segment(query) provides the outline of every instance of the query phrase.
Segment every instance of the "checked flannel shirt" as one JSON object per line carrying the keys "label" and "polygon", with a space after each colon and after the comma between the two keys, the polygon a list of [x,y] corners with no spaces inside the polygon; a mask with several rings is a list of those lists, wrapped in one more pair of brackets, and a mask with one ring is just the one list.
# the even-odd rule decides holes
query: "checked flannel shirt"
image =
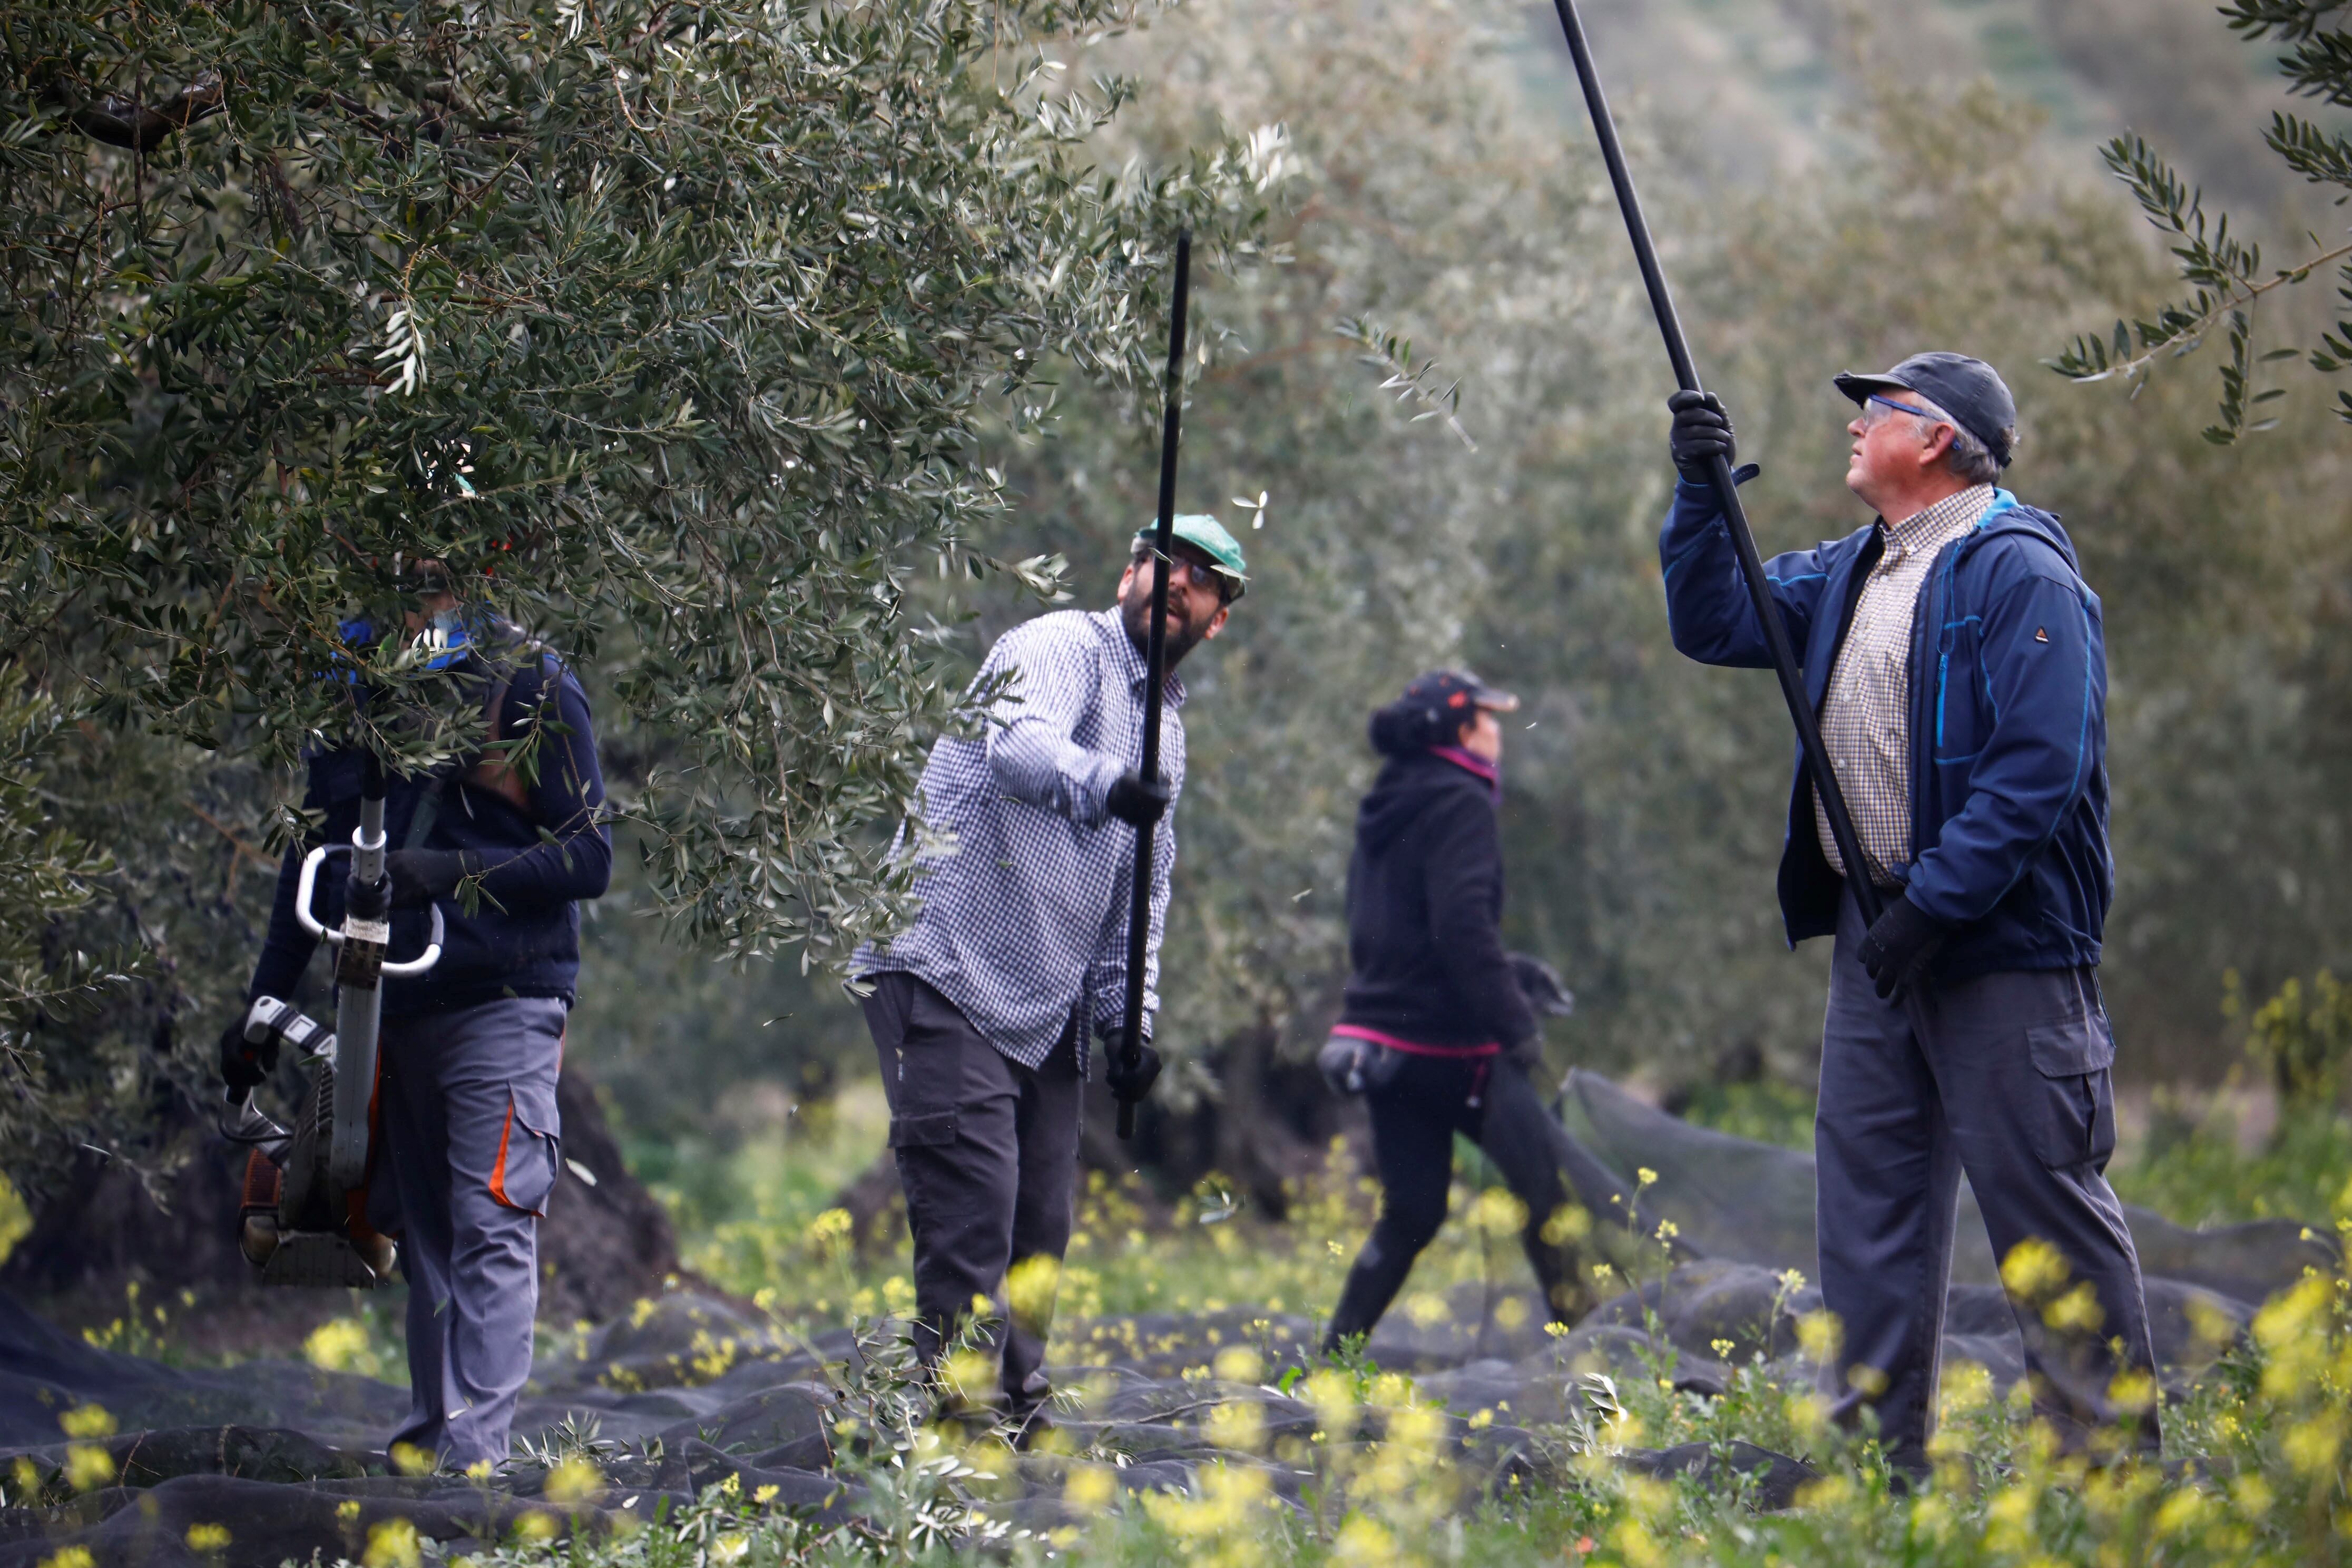
{"label": "checked flannel shirt", "polygon": [[[944,737],[934,747],[920,782],[923,817],[940,843],[912,838],[913,824],[902,826],[894,855],[915,844],[922,909],[913,926],[885,943],[866,945],[853,956],[852,973],[909,972],[943,994],[1004,1057],[1034,1069],[1047,1058],[1078,1007],[1097,1036],[1114,1035],[1123,1023],[1135,830],[1104,810],[1112,783],[1140,767],[1146,665],[1114,610],[1054,612],[1014,627],[995,643],[975,680],[974,691],[1010,670],[1012,682],[991,706],[982,738]],[[1158,961],[1176,847],[1172,816],[1186,767],[1181,683],[1171,673],[1164,689],[1160,766],[1171,794],[1155,844],[1144,1005],[1146,1035],[1157,1009]]]}
{"label": "checked flannel shirt", "polygon": [[[1910,863],[1912,857],[1910,698],[1910,658],[1915,606],[1928,570],[1943,548],[1968,532],[1995,500],[1992,486],[1977,484],[1890,526],[1881,521],[1885,550],[1862,588],[1849,629],[1832,669],[1819,721],[1822,738],[1848,805],[1873,879],[1883,889],[1900,886],[1891,868]],[[1845,868],[1817,797],[1814,813],[1817,838],[1831,867],[1843,877]]]}

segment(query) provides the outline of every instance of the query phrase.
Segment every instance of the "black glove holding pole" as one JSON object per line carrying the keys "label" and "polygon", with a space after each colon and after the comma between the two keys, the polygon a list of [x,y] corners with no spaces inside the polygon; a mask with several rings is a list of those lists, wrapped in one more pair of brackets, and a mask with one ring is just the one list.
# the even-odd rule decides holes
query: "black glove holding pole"
{"label": "black glove holding pole", "polygon": [[1923,981],[1949,933],[1948,927],[1919,910],[1906,896],[1893,899],[1860,944],[1857,955],[1873,980],[1878,997],[1891,1001]]}
{"label": "black glove holding pole", "polygon": [[1129,772],[1114,782],[1106,796],[1105,809],[1108,814],[1141,830],[1154,826],[1171,804],[1171,793],[1164,778],[1157,778],[1147,784],[1136,772]]}
{"label": "black glove holding pole", "polygon": [[477,872],[472,852],[461,850],[403,849],[390,851],[385,858],[385,872],[391,885],[390,902],[394,908],[417,908],[453,896],[463,879]]}
{"label": "black glove holding pole", "polygon": [[1115,1100],[1123,1107],[1133,1107],[1147,1097],[1161,1069],[1161,1060],[1151,1045],[1141,1044],[1133,1058],[1127,1058],[1116,1049],[1108,1052],[1108,1065],[1105,1078]]}
{"label": "black glove holding pole", "polygon": [[1735,431],[1721,401],[1715,394],[1684,390],[1670,395],[1667,405],[1674,416],[1669,437],[1670,457],[1680,474],[1694,484],[1708,483],[1712,460],[1719,456],[1728,464],[1736,464]]}

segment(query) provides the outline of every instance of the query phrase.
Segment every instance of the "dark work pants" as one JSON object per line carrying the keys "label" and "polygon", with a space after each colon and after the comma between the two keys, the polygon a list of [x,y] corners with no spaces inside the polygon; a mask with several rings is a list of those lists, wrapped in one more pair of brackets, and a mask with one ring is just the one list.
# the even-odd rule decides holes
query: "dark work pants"
{"label": "dark work pants", "polygon": [[[1999,1259],[2036,1238],[2053,1249],[2063,1268],[2010,1272],[2035,1408],[2071,1447],[2123,1418],[2134,1447],[2157,1446],[2152,1355],[2140,1268],[2119,1202],[2102,1174],[2115,1142],[2109,1026],[2092,970],[2005,972],[1923,989],[1907,1010],[1880,1000],[1855,954],[1865,931],[1852,897],[1845,899],[1832,965],[1816,1129],[1819,1251],[1825,1307],[1840,1320],[1843,1342],[1828,1389],[1837,1417],[1850,1425],[1874,1410],[1882,1444],[1893,1461],[1920,1470],[1933,1425],[1960,1174],[1965,1172]],[[2117,1410],[2108,1393],[2117,1373],[2147,1373],[2150,1403],[2137,1419]],[[2069,1294],[2087,1283],[2092,1300]]]}
{"label": "dark work pants", "polygon": [[1014,1414],[1033,1409],[1049,1392],[1043,1366],[1059,1266],[1069,1241],[1080,1132],[1080,1034],[1075,1022],[1041,1067],[1030,1070],[1000,1053],[939,991],[909,973],[886,973],[873,976],[874,993],[863,1003],[892,1114],[889,1137],[907,1199],[913,1244],[917,1348],[928,1364],[973,1313],[975,1299],[992,1304],[998,1322],[985,1347],[1002,1357],[1002,1388]]}
{"label": "dark work pants", "polygon": [[561,1169],[557,1089],[567,1005],[549,998],[508,998],[451,1012],[383,1019],[380,1048],[379,1146],[369,1203],[372,1223],[400,1238],[402,1270],[409,1283],[405,1339],[413,1394],[410,1415],[390,1441],[420,1448],[459,1468],[508,1458],[511,1422],[531,1368],[538,1287],[537,1228]]}
{"label": "dark work pants", "polygon": [[[1421,1250],[1435,1237],[1446,1215],[1455,1132],[1471,1137],[1496,1164],[1528,1214],[1521,1242],[1556,1321],[1570,1321],[1585,1303],[1569,1246],[1545,1241],[1543,1229],[1568,1199],[1545,1122],[1549,1115],[1521,1067],[1499,1057],[1481,1062],[1407,1055],[1389,1081],[1367,1092],[1381,1196],[1380,1217],[1349,1275],[1325,1340],[1326,1350],[1350,1335],[1369,1333],[1401,1289]],[[1475,1088],[1481,1104],[1469,1104]]]}

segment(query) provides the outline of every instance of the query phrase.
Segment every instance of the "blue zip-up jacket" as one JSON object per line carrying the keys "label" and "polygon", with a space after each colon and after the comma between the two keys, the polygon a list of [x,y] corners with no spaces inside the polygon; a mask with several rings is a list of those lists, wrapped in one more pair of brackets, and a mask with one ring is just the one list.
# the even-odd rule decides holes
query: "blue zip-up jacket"
{"label": "blue zip-up jacket", "polygon": [[[2113,889],[2105,756],[2105,666],[2100,603],[2080,576],[2075,552],[2057,519],[1999,489],[1982,519],[1935,559],[1914,607],[1910,687],[1912,861],[1896,870],[1915,905],[1954,929],[1933,971],[1946,982],[2002,970],[2037,970],[2096,964]],[[1674,646],[1707,665],[1769,668],[1769,657],[1711,485],[1680,482],[1660,538],[1661,563]],[[1765,569],[1817,712],[1866,576],[1885,549],[1877,522],[1843,538],[1771,558]],[[1790,943],[1834,932],[1843,882],[1818,847],[1811,785],[1799,754],[1777,887]]]}
{"label": "blue zip-up jacket", "polygon": [[[384,981],[383,1009],[387,1017],[440,1013],[514,996],[574,999],[580,959],[578,900],[599,898],[608,886],[612,859],[609,833],[602,819],[604,793],[588,701],[575,676],[552,657],[522,651],[502,699],[497,739],[514,741],[541,724],[523,806],[467,777],[478,759],[467,758],[432,775],[386,778],[385,829],[388,847],[474,851],[481,867],[470,913],[462,896],[437,900],[446,930],[443,956],[422,976]],[[299,863],[311,842],[349,845],[357,825],[365,757],[354,749],[334,749],[310,757],[305,805],[324,814],[322,837],[289,847],[282,865],[269,926],[250,993],[290,996],[317,945],[294,918]],[[319,873],[312,912],[331,929],[341,922],[348,857],[331,856]],[[391,957],[405,961],[422,952],[430,929],[424,909],[395,909],[392,916]],[[495,675],[470,654],[449,665],[453,678],[474,700],[482,700]],[[431,795],[434,808],[420,836],[415,830],[419,809]]]}

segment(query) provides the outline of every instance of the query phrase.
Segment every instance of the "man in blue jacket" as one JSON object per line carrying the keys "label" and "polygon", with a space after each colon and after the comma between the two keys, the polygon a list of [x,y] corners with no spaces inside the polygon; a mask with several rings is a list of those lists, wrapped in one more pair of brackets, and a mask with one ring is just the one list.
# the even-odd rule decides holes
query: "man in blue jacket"
{"label": "man in blue jacket", "polygon": [[[1991,366],[1959,354],[1928,352],[1878,375],[1840,374],[1837,388],[1858,405],[1847,485],[1879,518],[1848,537],[1775,557],[1765,567],[1885,912],[1867,929],[1800,756],[1778,885],[1789,941],[1835,937],[1816,1128],[1820,1283],[1843,1331],[1830,1390],[1838,1418],[1855,1425],[1869,1412],[1892,1462],[1921,1472],[1934,1417],[1959,1175],[1965,1173],[1983,1215],[2022,1333],[2036,1409],[2069,1443],[2154,1448],[2158,1437],[2147,1310],[2133,1242],[2104,1170],[2114,1146],[2113,1039],[2095,975],[2112,885],[2104,760],[2105,679],[2101,608],[2056,518],[1993,486],[2016,445],[2014,400]],[[1672,635],[1682,653],[1711,665],[1769,668],[1769,658],[1707,471],[1714,456],[1733,457],[1731,423],[1712,394],[1671,398],[1678,484],[1659,546]]]}
{"label": "man in blue jacket", "polygon": [[[386,780],[385,826],[394,955],[421,951],[434,905],[446,921],[444,955],[425,975],[383,982],[376,1139],[364,1224],[399,1237],[409,1291],[406,1325],[412,1413],[391,1441],[458,1468],[505,1460],[516,1404],[530,1372],[539,1279],[535,1233],[561,1167],[556,1083],[579,967],[579,900],[601,897],[609,880],[612,850],[602,816],[604,795],[588,702],[572,671],[508,623],[463,606],[438,586],[424,595],[408,630],[428,643],[458,702],[481,704],[490,733],[485,752],[429,774]],[[316,945],[294,918],[295,882],[307,844],[288,849],[269,928],[247,995],[292,996]],[[349,747],[311,758],[306,806],[322,815],[323,843],[351,843],[367,759]],[[260,1082],[275,1058],[242,1038],[242,1012],[220,1041],[222,1077],[235,1089]],[[320,876],[317,914],[330,928],[341,922],[341,876]],[[344,629],[355,644],[373,637],[357,623]]]}

